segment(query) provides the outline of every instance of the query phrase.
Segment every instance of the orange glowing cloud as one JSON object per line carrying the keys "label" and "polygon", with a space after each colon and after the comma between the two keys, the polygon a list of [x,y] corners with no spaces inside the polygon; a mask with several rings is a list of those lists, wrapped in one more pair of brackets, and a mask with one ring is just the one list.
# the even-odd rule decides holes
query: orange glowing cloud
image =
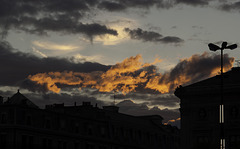
{"label": "orange glowing cloud", "polygon": [[[157,73],[156,67],[148,67],[162,61],[158,58],[152,63],[142,63],[142,56],[138,55],[134,57],[127,58],[120,63],[113,65],[109,70],[105,72],[101,72],[97,71],[89,73],[73,72],[58,72],[40,73],[33,75],[27,76],[30,80],[38,84],[46,86],[48,90],[57,93],[59,93],[61,89],[57,84],[61,84],[71,86],[76,86],[80,88],[89,87],[97,89],[101,92],[113,92],[111,91],[121,92],[124,94],[137,91],[139,89],[143,90],[144,89],[150,90],[161,93],[167,93],[172,91],[179,85],[189,83],[215,75],[217,69],[219,71],[219,65],[218,60],[221,58],[217,55],[212,55],[208,53],[204,53],[201,55],[194,55],[189,58],[183,59],[171,70],[168,72],[163,73],[165,74]],[[224,70],[229,70],[232,66],[234,59],[229,57],[225,54],[225,61]]]}
{"label": "orange glowing cloud", "polygon": [[182,118],[179,118],[175,119],[167,120],[169,121],[163,124],[165,125],[169,125],[169,123],[173,123],[177,121],[180,121],[181,119]]}

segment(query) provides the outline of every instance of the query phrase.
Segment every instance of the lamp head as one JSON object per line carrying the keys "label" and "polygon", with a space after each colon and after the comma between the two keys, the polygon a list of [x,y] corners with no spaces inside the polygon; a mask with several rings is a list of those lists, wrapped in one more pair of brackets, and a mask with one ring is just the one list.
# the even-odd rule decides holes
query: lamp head
{"label": "lamp head", "polygon": [[228,49],[232,50],[237,48],[237,44],[232,44],[234,45],[227,46],[226,49]]}
{"label": "lamp head", "polygon": [[216,51],[222,48],[220,48],[220,47],[212,43],[209,43],[208,46],[211,51]]}

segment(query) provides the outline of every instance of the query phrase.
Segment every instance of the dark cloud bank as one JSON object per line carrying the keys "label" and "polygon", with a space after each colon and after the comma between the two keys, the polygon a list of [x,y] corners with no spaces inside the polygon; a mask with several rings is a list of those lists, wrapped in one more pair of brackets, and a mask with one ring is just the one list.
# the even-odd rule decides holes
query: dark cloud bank
{"label": "dark cloud bank", "polygon": [[6,42],[0,42],[0,66],[1,70],[0,77],[0,84],[3,85],[14,86],[18,85],[23,81],[30,75],[33,75],[37,73],[43,72],[60,71],[60,72],[65,71],[85,72],[98,71],[105,71],[107,70],[111,67],[97,63],[88,62],[82,63],[75,63],[70,61],[70,60],[62,58],[56,58],[52,57],[46,58],[39,58],[33,55],[20,52],[18,50],[14,49]]}
{"label": "dark cloud bank", "polygon": [[[109,34],[117,36],[118,34],[116,30],[107,27],[106,25],[93,22],[85,22],[82,20],[91,18],[95,16],[99,11],[104,10],[112,12],[113,11],[125,11],[130,8],[143,9],[148,9],[151,7],[156,7],[160,9],[167,9],[175,6],[179,4],[184,4],[188,5],[199,6],[208,5],[208,0],[141,0],[76,0],[36,0],[32,1],[26,0],[2,0],[0,7],[0,26],[2,38],[6,36],[9,30],[14,29],[12,30],[22,31],[33,34],[43,35],[47,35],[49,31],[61,33],[74,34],[82,34],[88,36],[92,40],[94,36],[99,35]],[[164,42],[175,41],[178,39],[171,37],[161,40]],[[236,3],[232,5],[227,5],[222,8],[227,9],[231,7],[235,8],[240,5]]]}
{"label": "dark cloud bank", "polygon": [[231,11],[236,10],[240,11],[240,1],[232,3],[228,3],[222,4],[219,8],[222,10],[227,11]]}

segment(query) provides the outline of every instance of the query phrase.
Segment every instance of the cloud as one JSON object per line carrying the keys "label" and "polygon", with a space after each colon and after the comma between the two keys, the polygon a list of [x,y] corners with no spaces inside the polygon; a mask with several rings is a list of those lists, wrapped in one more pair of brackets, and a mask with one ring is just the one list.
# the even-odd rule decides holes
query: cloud
{"label": "cloud", "polygon": [[166,44],[172,43],[176,44],[183,43],[184,41],[184,40],[178,37],[173,36],[169,36],[163,37],[164,36],[156,32],[150,31],[145,31],[139,28],[135,29],[133,29],[125,28],[125,30],[129,35],[131,39],[140,40],[144,41],[145,42],[160,42]]}
{"label": "cloud", "polygon": [[32,47],[33,51],[34,52],[35,52],[40,55],[44,58],[47,58],[48,56],[40,51],[34,47]]}
{"label": "cloud", "polygon": [[240,8],[240,1],[238,1],[238,2],[226,4],[226,3],[221,5],[219,8],[222,10],[226,11],[239,10]]}
{"label": "cloud", "polygon": [[106,1],[101,2],[98,6],[100,9],[105,9],[109,11],[121,11],[127,8],[126,6],[121,4],[121,3],[112,2]]}
{"label": "cloud", "polygon": [[125,28],[125,31],[128,32],[131,38],[134,39],[140,40],[147,41],[157,42],[161,40],[162,36],[161,34],[155,32],[149,31],[143,31],[143,30],[139,28],[132,30],[128,28]]}
{"label": "cloud", "polygon": [[120,3],[125,5],[126,6],[134,8],[150,8],[148,7],[156,6],[160,8],[168,8],[172,6],[172,3],[168,1],[162,0],[115,0],[118,1]]}
{"label": "cloud", "polygon": [[80,47],[72,45],[68,45],[58,44],[50,42],[37,41],[33,41],[32,44],[40,48],[50,50],[61,50],[65,51],[78,49]]}
{"label": "cloud", "polygon": [[127,9],[134,8],[142,10],[146,10],[152,7],[163,8],[169,8],[181,3],[192,5],[207,5],[209,1],[205,0],[175,0],[170,1],[164,0],[101,0],[50,0],[52,1],[47,0],[23,1],[15,0],[7,1],[5,0],[1,2],[0,11],[0,29],[2,37],[6,37],[9,30],[23,31],[32,34],[43,35],[47,35],[51,32],[55,32],[63,34],[81,34],[89,37],[91,41],[95,36],[104,35],[112,35],[117,36],[118,34],[116,30],[109,28],[106,25],[93,22],[95,21],[87,22],[85,20],[91,18],[97,14],[103,9],[110,12],[115,11],[126,11]]}
{"label": "cloud", "polygon": [[0,26],[2,33],[5,37],[9,29],[24,31],[28,33],[42,35],[46,35],[49,31],[62,33],[75,34],[82,34],[87,36],[92,40],[93,36],[106,34],[117,35],[116,31],[108,28],[104,25],[99,24],[95,23],[84,23],[80,20],[84,17],[89,15],[86,13],[91,11],[90,7],[94,6],[94,3],[97,3],[97,1],[93,1],[90,3],[84,0],[66,0],[60,1],[56,0],[46,1],[48,0],[38,1],[22,1],[14,0],[10,1],[2,1],[0,8]]}
{"label": "cloud", "polygon": [[179,117],[180,118],[168,120],[165,124],[164,122],[164,125],[168,125],[177,126],[179,129],[180,127],[181,118]]}
{"label": "cloud", "polygon": [[71,61],[72,61],[76,63],[84,62],[88,61],[86,62],[92,62],[97,61],[103,58],[103,56],[101,55],[85,56],[80,54],[78,54],[74,55],[71,59]]}
{"label": "cloud", "polygon": [[[59,93],[61,88],[60,88],[59,84],[83,88],[88,87],[97,89],[101,92],[121,92],[124,94],[132,92],[159,93],[161,94],[166,93],[170,93],[179,85],[185,85],[191,83],[196,82],[211,76],[215,75],[219,72],[220,64],[220,55],[212,54],[206,52],[201,55],[195,54],[189,58],[183,59],[171,70],[162,74],[157,72],[156,67],[152,66],[157,62],[162,61],[157,59],[152,63],[142,63],[142,56],[138,55],[134,57],[127,58],[120,63],[115,64],[109,69],[105,72],[101,71],[102,72],[96,71],[87,73],[79,72],[66,71],[62,72],[56,72],[40,73],[33,75],[29,75],[28,78],[39,85],[47,86],[48,90]],[[224,69],[227,70],[231,69],[235,58],[230,58],[226,53],[224,56]]]}
{"label": "cloud", "polygon": [[159,40],[164,43],[177,43],[175,44],[179,43],[183,43],[184,41],[184,40],[178,37],[172,36],[167,36]]}
{"label": "cloud", "polygon": [[208,5],[209,4],[209,0],[176,0],[176,3],[183,3],[184,4],[196,6],[200,5],[204,6],[202,5]]}
{"label": "cloud", "polygon": [[[3,85],[15,86],[17,85],[24,80],[30,75],[31,75],[43,72],[60,71],[75,71],[75,72],[79,71],[83,72],[100,71],[105,71],[109,69],[111,67],[103,65],[102,65],[98,63],[89,62],[79,63],[73,62],[68,59],[62,58],[56,58],[50,57],[44,58],[40,58],[33,55],[20,52],[9,45],[9,43],[5,42],[0,42],[0,66],[1,70],[0,77],[0,84]],[[31,84],[32,86],[37,85],[32,82],[28,81],[28,84]]]}
{"label": "cloud", "polygon": [[96,37],[94,39],[95,42],[100,42],[104,44],[105,45],[116,45],[123,42],[127,40],[129,40],[128,33],[127,34],[124,30],[124,28],[129,27],[135,26],[137,24],[136,20],[133,20],[125,18],[119,18],[119,19],[115,21],[106,22],[105,21],[106,25],[115,30],[118,32],[118,36],[108,35],[104,35]]}
{"label": "cloud", "polygon": [[139,104],[135,103],[131,100],[124,100],[115,105],[119,107],[119,112],[127,114],[136,116],[151,115],[160,115],[164,118],[164,122],[168,122],[169,120],[176,119],[180,117],[180,113],[178,109],[171,109],[173,110],[165,109],[160,109],[156,106],[152,108],[150,108],[145,104]]}
{"label": "cloud", "polygon": [[129,93],[125,95],[123,94],[115,94],[114,96],[115,100],[126,100],[130,99],[135,101],[139,101],[139,102],[144,100],[148,105],[152,106],[159,105],[157,106],[169,107],[174,108],[179,106],[179,98],[178,98],[173,94],[155,94],[141,93],[137,92],[135,93]]}

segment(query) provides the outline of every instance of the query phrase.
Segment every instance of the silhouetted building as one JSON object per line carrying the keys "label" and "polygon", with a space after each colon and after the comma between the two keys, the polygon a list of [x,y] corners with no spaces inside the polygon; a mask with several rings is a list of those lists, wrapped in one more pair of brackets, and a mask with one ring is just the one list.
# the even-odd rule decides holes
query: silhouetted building
{"label": "silhouetted building", "polygon": [[[221,75],[216,76],[184,87],[181,86],[176,89],[175,95],[181,99],[180,109],[181,115],[181,120],[180,143],[181,149],[196,149],[200,148],[209,149],[220,149],[220,140],[219,107],[221,100]],[[223,92],[224,116],[224,133],[226,144],[226,149],[240,149],[240,83],[240,68],[232,68],[232,70],[223,74]]]}
{"label": "silhouetted building", "polygon": [[159,115],[143,116],[134,116],[118,113],[118,107],[114,106],[104,106],[102,110],[96,106],[92,106],[89,102],[83,102],[82,106],[77,106],[76,103],[72,106],[64,106],[64,104],[59,104],[47,105],[45,109],[40,109],[33,103],[18,91],[16,94],[15,94],[5,102],[3,102],[3,97],[0,98],[0,148],[3,149],[79,149],[179,149],[179,130],[175,127],[168,125],[163,125],[162,122],[163,118]]}

